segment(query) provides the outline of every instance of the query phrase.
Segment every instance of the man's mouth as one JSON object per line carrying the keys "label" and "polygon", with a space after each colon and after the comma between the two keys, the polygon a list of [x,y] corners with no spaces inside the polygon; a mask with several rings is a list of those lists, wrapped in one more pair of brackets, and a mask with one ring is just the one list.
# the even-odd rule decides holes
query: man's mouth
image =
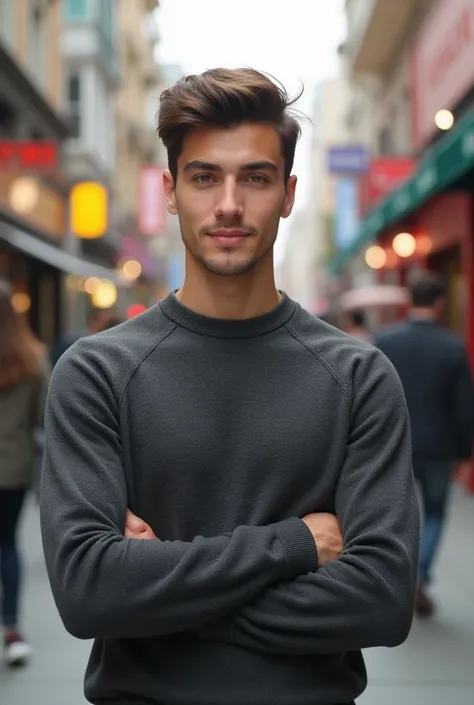
{"label": "man's mouth", "polygon": [[209,232],[208,235],[218,244],[225,247],[234,247],[240,245],[249,235],[248,231],[236,228],[223,228]]}

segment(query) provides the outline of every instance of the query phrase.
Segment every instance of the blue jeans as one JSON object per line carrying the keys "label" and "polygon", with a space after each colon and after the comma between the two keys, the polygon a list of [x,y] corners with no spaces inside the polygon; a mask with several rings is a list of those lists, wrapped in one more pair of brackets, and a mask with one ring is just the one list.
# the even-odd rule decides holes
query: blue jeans
{"label": "blue jeans", "polygon": [[16,628],[18,621],[18,607],[20,588],[20,562],[16,539],[17,527],[26,491],[25,489],[0,489],[0,573],[2,592],[2,609],[1,614],[3,626],[7,628]]}
{"label": "blue jeans", "polygon": [[442,536],[446,506],[449,495],[453,470],[453,463],[444,461],[440,462],[434,461],[419,460],[415,458],[413,463],[414,474],[420,486],[423,503],[423,523],[421,536],[419,570],[419,583],[424,586],[430,582],[432,565]]}

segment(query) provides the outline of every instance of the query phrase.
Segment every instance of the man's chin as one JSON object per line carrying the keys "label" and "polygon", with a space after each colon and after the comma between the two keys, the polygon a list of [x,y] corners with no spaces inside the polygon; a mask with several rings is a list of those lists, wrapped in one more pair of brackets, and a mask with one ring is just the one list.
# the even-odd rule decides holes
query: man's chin
{"label": "man's chin", "polygon": [[257,263],[255,260],[235,261],[221,261],[217,259],[204,259],[200,261],[208,271],[216,275],[225,277],[242,276],[252,271]]}

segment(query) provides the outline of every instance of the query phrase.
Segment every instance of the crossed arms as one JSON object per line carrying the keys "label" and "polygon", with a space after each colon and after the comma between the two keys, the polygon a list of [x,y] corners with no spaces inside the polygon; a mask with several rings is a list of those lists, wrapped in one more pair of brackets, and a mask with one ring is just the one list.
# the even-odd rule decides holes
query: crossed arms
{"label": "crossed arms", "polygon": [[46,562],[55,601],[67,630],[79,638],[142,638],[195,629],[203,638],[220,639],[270,653],[338,653],[378,645],[392,646],[403,642],[411,626],[418,557],[419,512],[412,472],[407,412],[399,381],[391,367],[384,364],[370,387],[353,403],[353,422],[335,497],[336,512],[345,542],[338,559],[324,560],[331,555],[329,531],[314,532],[310,524],[322,519],[291,517],[271,526],[240,526],[230,533],[210,538],[197,537],[191,542],[150,540],[135,540],[124,536],[127,518],[127,489],[122,467],[117,402],[107,382],[90,359],[76,356],[59,363],[49,396],[46,425],[47,439],[41,497],[41,525]]}

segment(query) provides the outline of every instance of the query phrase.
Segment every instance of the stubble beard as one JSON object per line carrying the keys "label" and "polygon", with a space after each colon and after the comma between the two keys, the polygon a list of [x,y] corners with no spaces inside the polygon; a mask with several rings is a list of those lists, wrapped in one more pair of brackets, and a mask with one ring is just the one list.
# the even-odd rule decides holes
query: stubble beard
{"label": "stubble beard", "polygon": [[263,252],[258,254],[254,253],[250,254],[246,259],[233,261],[233,257],[236,253],[233,248],[223,252],[218,260],[205,255],[197,251],[186,242],[185,238],[182,238],[184,246],[193,259],[209,272],[215,275],[225,277],[230,277],[243,276],[250,273],[272,253],[276,239],[276,234],[273,240]]}
{"label": "stubble beard", "polygon": [[191,253],[196,260],[208,271],[212,274],[225,277],[242,276],[250,272],[255,268],[259,261],[259,258],[255,257],[251,257],[246,260],[235,262],[224,262],[217,260],[208,258],[201,256],[197,256],[193,253]]}

